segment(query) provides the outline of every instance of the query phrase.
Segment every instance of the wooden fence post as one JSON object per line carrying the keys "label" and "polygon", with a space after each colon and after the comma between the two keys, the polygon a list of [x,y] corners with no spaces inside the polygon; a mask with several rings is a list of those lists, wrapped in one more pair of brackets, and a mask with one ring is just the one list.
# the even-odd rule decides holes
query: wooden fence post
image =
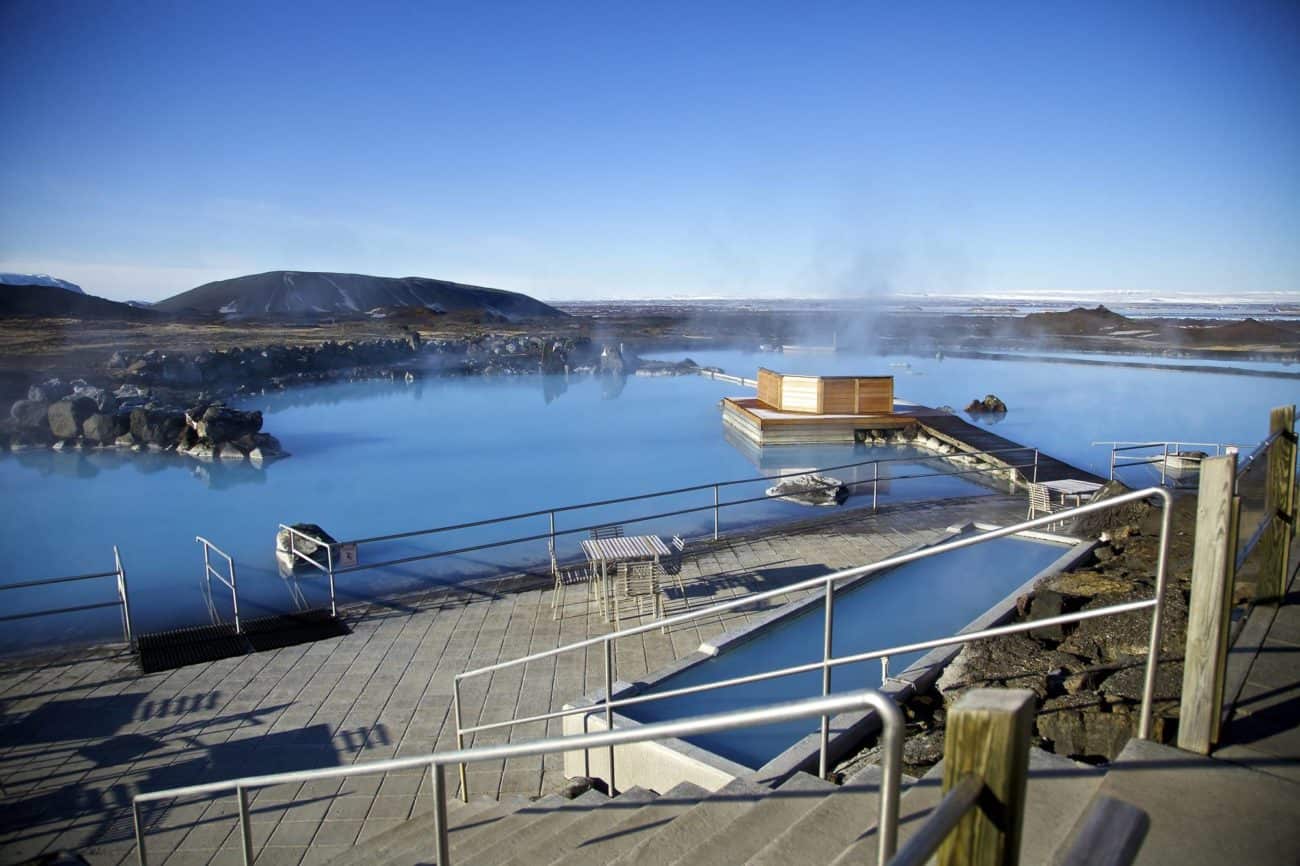
{"label": "wooden fence post", "polygon": [[1270,435],[1280,434],[1269,449],[1266,513],[1272,524],[1262,538],[1260,599],[1280,600],[1286,593],[1287,574],[1292,538],[1296,529],[1296,509],[1295,496],[1296,460],[1295,405],[1274,408],[1270,414]]}
{"label": "wooden fence post", "polygon": [[976,774],[985,784],[976,808],[967,813],[938,849],[939,866],[1014,866],[1018,864],[1026,793],[1029,745],[1035,709],[1035,694],[1025,689],[976,689],[966,693],[948,713],[945,743],[943,788],[945,792],[965,778]]}
{"label": "wooden fence post", "polygon": [[1232,590],[1235,571],[1234,491],[1236,472],[1236,453],[1203,459],[1200,471],[1183,683],[1179,716],[1177,744],[1179,748],[1207,755],[1215,740],[1221,711],[1228,619],[1226,612],[1232,601]]}

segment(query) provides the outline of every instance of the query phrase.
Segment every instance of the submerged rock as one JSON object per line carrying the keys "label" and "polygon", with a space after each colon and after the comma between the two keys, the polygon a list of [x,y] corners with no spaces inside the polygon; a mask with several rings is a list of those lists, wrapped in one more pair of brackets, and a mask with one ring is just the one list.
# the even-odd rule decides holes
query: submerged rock
{"label": "submerged rock", "polygon": [[849,490],[843,482],[832,477],[809,473],[784,479],[766,490],[766,495],[803,505],[820,506],[832,506],[841,504],[849,497]]}
{"label": "submerged rock", "polygon": [[1005,415],[1008,409],[1005,403],[994,394],[988,394],[981,400],[977,398],[971,401],[965,408],[966,413],[973,415]]}

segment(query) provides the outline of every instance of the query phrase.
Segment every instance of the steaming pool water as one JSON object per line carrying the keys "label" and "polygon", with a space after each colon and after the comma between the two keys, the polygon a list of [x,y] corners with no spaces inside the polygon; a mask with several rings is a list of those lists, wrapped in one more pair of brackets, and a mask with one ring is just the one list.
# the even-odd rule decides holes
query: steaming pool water
{"label": "steaming pool water", "polygon": [[[246,617],[293,608],[295,591],[312,604],[324,598],[321,579],[282,580],[273,555],[275,529],[280,522],[314,522],[343,539],[411,530],[724,480],[880,458],[895,458],[881,470],[881,503],[986,493],[988,488],[961,477],[906,479],[935,469],[906,449],[851,446],[765,448],[759,463],[724,437],[717,400],[746,390],[699,377],[606,379],[533,376],[497,379],[428,379],[409,384],[366,382],[306,388],[248,399],[293,456],[260,469],[244,464],[205,464],[172,454],[122,454],[112,451],[6,453],[0,460],[2,583],[111,569],[113,543],[123,551],[138,631],[207,621],[201,585],[202,554],[193,537],[203,534],[232,554],[238,567],[241,611]],[[963,405],[973,397],[996,392],[1012,408],[995,432],[1104,475],[1109,453],[1090,441],[1164,439],[1253,443],[1264,435],[1269,407],[1295,401],[1296,379],[1054,363],[838,354],[779,355],[692,351],[692,359],[751,377],[760,364],[785,372],[896,375],[896,396],[930,405]],[[340,601],[391,594],[546,560],[545,541],[534,541],[339,578]],[[557,531],[698,506],[702,512],[631,524],[628,531],[703,535],[712,531],[712,490],[556,515]],[[37,645],[112,638],[118,628],[115,610],[7,622],[0,653]],[[362,547],[364,563],[548,532],[546,515],[505,524]],[[111,580],[6,592],[6,614],[114,599]],[[813,515],[813,510],[778,500],[722,509],[722,529]],[[723,501],[761,496],[769,481],[724,488]],[[579,533],[560,537],[560,556],[576,557]],[[228,598],[216,595],[217,606],[228,615]]]}

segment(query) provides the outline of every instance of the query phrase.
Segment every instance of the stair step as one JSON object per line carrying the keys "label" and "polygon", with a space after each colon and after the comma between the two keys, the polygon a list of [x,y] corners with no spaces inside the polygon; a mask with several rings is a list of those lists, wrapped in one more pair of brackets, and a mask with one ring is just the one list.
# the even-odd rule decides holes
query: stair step
{"label": "stair step", "polygon": [[806,773],[797,773],[765,796],[719,832],[704,838],[682,857],[674,862],[674,866],[738,866],[747,862],[771,837],[774,828],[788,826],[813,808],[832,792],[838,790],[838,786]]}
{"label": "stair step", "polygon": [[1151,823],[1135,862],[1144,866],[1197,866],[1224,863],[1294,863],[1300,844],[1300,822],[1296,818],[1300,786],[1270,773],[1133,738],[1110,766],[1096,793],[1134,804],[1147,812]]}
{"label": "stair step", "polygon": [[829,795],[762,847],[749,862],[758,866],[781,866],[794,862],[827,863],[862,833],[875,828],[879,809],[879,792],[882,775],[879,766],[871,765],[860,770],[836,791]]}
{"label": "stair step", "polygon": [[[432,856],[433,822],[431,810],[424,810],[409,820],[392,829],[359,843],[329,861],[328,866],[374,866],[389,859],[417,854],[425,858]],[[530,802],[524,797],[510,797],[499,800],[488,798],[476,798],[465,804],[455,800],[448,802],[449,839],[454,839],[474,831],[482,821],[489,821],[506,810],[516,809]]]}
{"label": "stair step", "polygon": [[[555,794],[550,794],[509,813],[479,832],[465,838],[458,843],[453,839],[451,845],[453,860],[459,866],[468,866],[481,852],[494,847],[540,821],[556,817],[559,813],[572,809],[593,808],[590,798],[580,804],[575,800],[570,800]],[[586,792],[584,797],[593,792]]]}
{"label": "stair step", "polygon": [[698,841],[724,829],[756,804],[771,789],[745,779],[736,779],[709,795],[652,835],[641,840],[610,866],[665,866],[690,852]]}
{"label": "stair step", "polygon": [[708,790],[689,782],[682,782],[633,813],[604,833],[588,837],[572,849],[553,861],[558,866],[602,866],[668,824],[708,795]]}
{"label": "stair step", "polygon": [[[1101,782],[1102,770],[1034,748],[1030,752],[1020,862],[1026,866],[1037,866],[1048,862],[1088,804]],[[942,799],[943,765],[941,761],[905,793],[900,802],[899,848],[914,835],[929,817],[932,810]],[[879,835],[873,832],[854,840],[833,862],[837,866],[866,862],[861,858],[875,859]]]}
{"label": "stair step", "polygon": [[586,792],[553,808],[525,809],[513,816],[509,827],[503,826],[492,835],[493,839],[485,846],[473,853],[466,853],[456,859],[457,866],[473,866],[480,863],[492,864],[505,862],[520,853],[535,850],[539,839],[546,838],[555,833],[566,832],[569,825],[586,817],[594,809],[612,801],[602,793],[593,789]]}
{"label": "stair step", "polygon": [[464,862],[464,866],[485,866],[490,863],[514,866],[534,866],[551,862],[575,847],[578,841],[603,833],[646,804],[654,801],[658,797],[654,792],[638,787],[632,787],[595,808],[589,810],[577,820],[554,832],[550,832],[546,825],[537,826],[516,841],[514,848],[501,847],[496,853],[503,855],[492,859],[482,858]]}

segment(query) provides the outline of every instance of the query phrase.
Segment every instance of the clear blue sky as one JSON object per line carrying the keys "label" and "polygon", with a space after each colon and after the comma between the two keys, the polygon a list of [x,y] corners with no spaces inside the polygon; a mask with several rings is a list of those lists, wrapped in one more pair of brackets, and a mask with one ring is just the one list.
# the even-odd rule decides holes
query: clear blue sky
{"label": "clear blue sky", "polygon": [[519,290],[547,298],[696,295],[778,296],[1004,292],[1300,293],[1300,3],[958,3],[950,5],[868,3],[421,3],[131,2],[0,0],[0,270],[48,271],[108,297],[157,299],[214,279],[277,268],[441,277]]}

